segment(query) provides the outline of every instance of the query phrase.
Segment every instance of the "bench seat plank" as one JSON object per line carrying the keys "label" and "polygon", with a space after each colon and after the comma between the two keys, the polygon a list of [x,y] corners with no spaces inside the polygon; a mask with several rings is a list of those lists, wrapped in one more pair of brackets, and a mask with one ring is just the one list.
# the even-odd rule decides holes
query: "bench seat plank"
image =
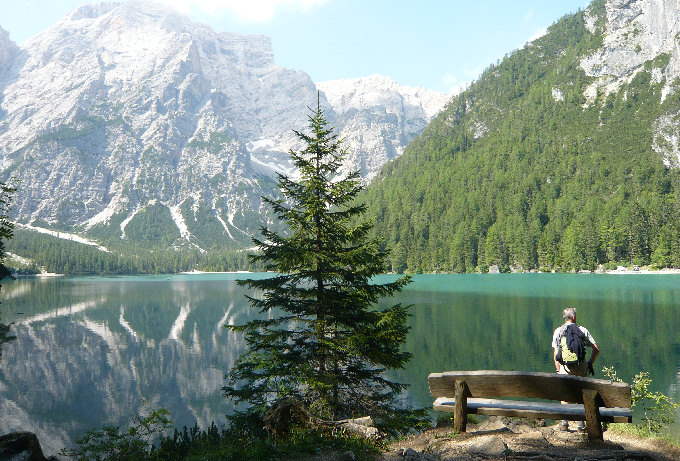
{"label": "bench seat plank", "polygon": [[430,390],[433,397],[451,397],[456,380],[464,381],[468,387],[470,397],[476,398],[519,397],[532,398],[548,400],[560,400],[583,404],[583,389],[591,389],[597,391],[606,407],[628,407],[631,403],[630,386],[624,383],[618,383],[606,380],[552,373],[491,370],[479,370],[477,371],[456,371],[440,373],[431,373],[428,378]]}
{"label": "bench seat plank", "polygon": [[[562,404],[555,402],[546,402],[524,401],[480,398],[467,398],[467,413],[546,419],[585,420],[585,410],[583,404]],[[632,422],[631,408],[613,407],[600,407],[599,412],[603,422]],[[434,402],[433,407],[435,411],[454,412],[455,398],[439,397]]]}

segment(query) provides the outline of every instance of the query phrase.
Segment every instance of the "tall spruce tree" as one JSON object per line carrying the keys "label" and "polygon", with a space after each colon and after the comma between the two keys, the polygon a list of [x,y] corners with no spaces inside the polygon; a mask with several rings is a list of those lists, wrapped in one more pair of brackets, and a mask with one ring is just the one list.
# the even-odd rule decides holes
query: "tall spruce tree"
{"label": "tall spruce tree", "polygon": [[300,174],[299,180],[278,174],[278,185],[285,199],[264,199],[290,229],[286,235],[262,228],[263,239],[252,239],[261,252],[251,258],[277,274],[269,278],[244,280],[238,283],[260,291],[262,297],[249,297],[250,304],[263,317],[230,329],[244,333],[249,351],[240,357],[228,376],[228,385],[223,388],[225,396],[252,404],[253,411],[263,411],[272,401],[289,396],[298,398],[319,417],[335,419],[367,415],[386,421],[384,417],[409,414],[390,405],[406,385],[390,381],[384,374],[387,369],[403,368],[411,354],[399,351],[409,329],[407,307],[397,304],[380,311],[376,305],[379,299],[400,291],[410,280],[408,276],[385,284],[372,283],[372,277],[386,271],[387,254],[378,241],[367,237],[372,224],[365,221],[357,224],[365,210],[365,205],[353,203],[361,188],[358,171],[341,178],[338,172],[345,153],[337,136],[329,125],[318,102],[308,119],[310,134],[293,131],[307,146],[302,150],[289,152]]}

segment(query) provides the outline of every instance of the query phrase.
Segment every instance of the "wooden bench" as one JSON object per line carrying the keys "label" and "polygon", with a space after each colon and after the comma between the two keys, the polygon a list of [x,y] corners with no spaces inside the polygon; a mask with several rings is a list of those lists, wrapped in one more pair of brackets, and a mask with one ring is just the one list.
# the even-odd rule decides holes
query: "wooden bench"
{"label": "wooden bench", "polygon": [[[435,411],[454,412],[454,429],[461,432],[466,430],[467,414],[478,414],[547,419],[585,421],[589,439],[603,439],[601,422],[632,422],[631,407],[631,390],[628,384],[606,380],[550,373],[483,370],[481,371],[454,371],[430,374],[428,378],[430,391],[435,400],[433,406]],[[542,401],[507,400],[508,398],[542,399]],[[562,404],[558,402],[566,400],[567,404]]]}

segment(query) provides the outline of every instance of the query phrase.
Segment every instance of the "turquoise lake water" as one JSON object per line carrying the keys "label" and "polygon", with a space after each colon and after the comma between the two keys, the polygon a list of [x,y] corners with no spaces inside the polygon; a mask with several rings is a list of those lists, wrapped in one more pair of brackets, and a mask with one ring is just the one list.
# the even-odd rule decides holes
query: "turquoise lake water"
{"label": "turquoise lake water", "polygon": [[[228,332],[223,325],[244,323],[251,315],[244,295],[251,292],[235,283],[236,278],[267,276],[262,274],[205,274],[104,278],[26,278],[3,283],[0,322],[14,322],[11,331],[18,339],[3,345],[0,361],[0,434],[16,430],[36,431],[47,453],[54,454],[88,429],[108,424],[125,425],[143,398],[154,406],[168,408],[176,425],[223,423],[234,407],[220,395],[225,373],[244,350],[242,337]],[[392,303],[412,304],[411,330],[404,348],[414,355],[406,369],[393,372],[391,377],[411,385],[403,400],[411,406],[428,407],[433,403],[427,388],[427,375],[432,372],[475,369],[553,371],[551,343],[552,331],[562,323],[561,310],[568,305],[577,308],[578,323],[588,327],[602,351],[595,366],[599,378],[603,366],[613,366],[627,383],[639,371],[649,371],[655,389],[680,399],[680,275],[511,274],[487,275],[419,275]]]}

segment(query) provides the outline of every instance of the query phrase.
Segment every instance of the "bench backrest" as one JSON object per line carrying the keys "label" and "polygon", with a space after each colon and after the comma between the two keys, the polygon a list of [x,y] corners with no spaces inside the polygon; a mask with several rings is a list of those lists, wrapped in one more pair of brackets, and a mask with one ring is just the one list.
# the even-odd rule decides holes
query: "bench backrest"
{"label": "bench backrest", "polygon": [[454,371],[430,374],[428,378],[430,390],[433,397],[453,397],[455,390],[455,382],[462,379],[467,385],[472,398],[491,398],[516,397],[564,401],[574,403],[583,403],[583,389],[589,389],[596,390],[603,400],[605,407],[622,407],[629,408],[631,404],[631,393],[630,386],[625,383],[619,383],[606,380],[551,373],[486,370],[477,371]]}

